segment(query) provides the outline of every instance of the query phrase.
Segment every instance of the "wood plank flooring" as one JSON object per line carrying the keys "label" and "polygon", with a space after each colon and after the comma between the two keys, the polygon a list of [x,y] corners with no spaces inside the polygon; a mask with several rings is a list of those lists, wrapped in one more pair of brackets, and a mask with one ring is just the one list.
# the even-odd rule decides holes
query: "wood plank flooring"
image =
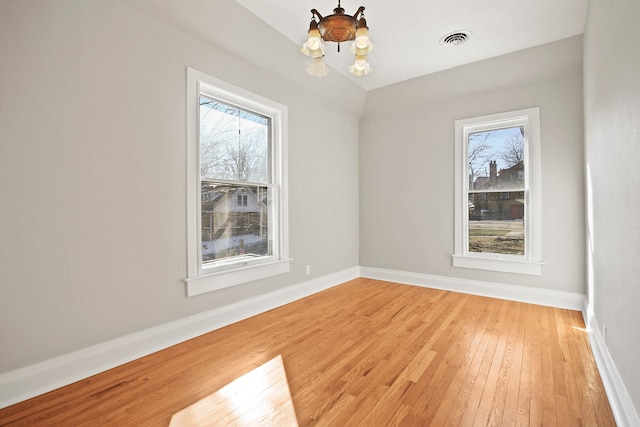
{"label": "wood plank flooring", "polygon": [[281,355],[299,426],[580,426],[615,426],[614,419],[592,356],[581,313],[565,310],[365,279],[358,279],[215,331],[49,393],[0,410],[0,425],[48,425],[63,426],[102,425],[167,426],[173,415],[224,387],[235,379]]}

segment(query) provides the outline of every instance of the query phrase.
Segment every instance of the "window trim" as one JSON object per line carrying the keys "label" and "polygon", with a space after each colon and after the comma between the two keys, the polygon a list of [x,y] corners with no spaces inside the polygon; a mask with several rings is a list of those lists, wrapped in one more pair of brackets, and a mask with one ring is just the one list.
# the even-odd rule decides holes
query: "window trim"
{"label": "window trim", "polygon": [[[452,256],[452,265],[456,267],[476,269],[541,276],[543,263],[541,259],[541,226],[542,222],[541,195],[541,159],[540,118],[539,107],[525,109],[457,120],[455,122],[455,214],[454,252]],[[516,126],[525,125],[525,218],[529,218],[525,223],[525,256],[469,252],[468,247],[468,194],[469,190],[467,156],[467,138],[470,133],[486,130]]]}
{"label": "window trim", "polygon": [[[186,113],[187,129],[187,276],[185,280],[187,287],[187,296],[193,296],[289,272],[290,268],[289,248],[287,164],[288,110],[286,106],[230,84],[189,67],[187,67]],[[251,259],[240,259],[210,267],[203,267],[202,256],[200,213],[202,200],[201,189],[199,135],[198,123],[199,111],[199,97],[202,92],[221,101],[257,112],[271,118],[272,134],[272,179],[271,184],[275,190],[273,209],[274,255]]]}

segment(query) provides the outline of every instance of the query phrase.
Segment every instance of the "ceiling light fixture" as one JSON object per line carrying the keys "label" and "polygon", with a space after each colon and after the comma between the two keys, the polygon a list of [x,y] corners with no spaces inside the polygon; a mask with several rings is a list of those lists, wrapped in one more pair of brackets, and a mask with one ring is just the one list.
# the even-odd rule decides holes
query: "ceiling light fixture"
{"label": "ceiling light fixture", "polygon": [[371,67],[366,56],[374,47],[369,39],[368,29],[364,15],[365,7],[360,6],[353,16],[345,14],[339,0],[338,6],[332,15],[324,17],[315,9],[311,10],[312,15],[307,40],[303,45],[301,51],[306,55],[314,59],[307,72],[313,76],[320,77],[328,74],[328,69],[324,63],[323,59],[326,49],[323,41],[336,42],[338,52],[340,52],[340,43],[353,40],[351,51],[355,56],[355,63],[349,67],[349,71],[357,77],[371,73]]}

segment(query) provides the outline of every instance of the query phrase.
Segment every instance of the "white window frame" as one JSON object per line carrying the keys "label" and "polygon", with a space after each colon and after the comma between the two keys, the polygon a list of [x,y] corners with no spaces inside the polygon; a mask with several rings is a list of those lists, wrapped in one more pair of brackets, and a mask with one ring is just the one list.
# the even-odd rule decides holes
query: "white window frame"
{"label": "white window frame", "polygon": [[[268,99],[215,78],[191,68],[187,67],[187,189],[187,255],[188,269],[186,281],[188,297],[290,272],[289,246],[287,182],[287,146],[288,112],[287,107]],[[225,262],[204,265],[202,261],[201,222],[201,197],[199,114],[199,98],[202,94],[271,118],[271,155],[273,199],[270,213],[272,217],[273,255],[255,258],[238,258]]]}
{"label": "white window frame", "polygon": [[[453,266],[458,267],[532,275],[542,275],[541,238],[542,234],[541,201],[541,164],[540,113],[538,107],[469,118],[455,121],[455,232],[454,253],[451,258]],[[525,129],[525,252],[524,256],[472,252],[468,251],[468,193],[469,189],[468,168],[468,135],[472,133],[524,125]]]}

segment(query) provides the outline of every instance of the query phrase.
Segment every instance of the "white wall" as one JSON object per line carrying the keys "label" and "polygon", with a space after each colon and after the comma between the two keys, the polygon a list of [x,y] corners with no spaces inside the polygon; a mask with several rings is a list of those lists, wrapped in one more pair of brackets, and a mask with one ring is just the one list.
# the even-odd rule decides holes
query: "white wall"
{"label": "white wall", "polygon": [[640,359],[640,315],[638,309],[640,298],[640,199],[638,192],[640,181],[640,51],[635,43],[640,37],[640,29],[637,20],[640,15],[640,3],[635,0],[621,0],[613,2],[591,0],[585,33],[584,74],[586,159],[592,196],[589,205],[589,289],[591,308],[595,317],[595,326],[603,335],[606,324],[606,346],[636,409],[640,414],[640,371],[637,364]]}
{"label": "white wall", "polygon": [[[176,2],[193,16],[204,6],[211,29],[230,28],[229,18],[244,23],[255,39],[241,37],[225,38],[185,31],[166,17],[152,16],[143,1],[67,0],[27,1],[0,0],[0,295],[0,374],[115,338],[358,265],[358,117],[365,93],[336,72],[322,85],[308,79],[300,49],[231,0],[204,3],[193,0]],[[185,89],[187,65],[289,106],[289,182],[291,254],[293,260],[292,273],[191,298],[185,297],[186,255],[186,157]],[[299,69],[274,65],[270,72],[232,54],[241,44],[243,56],[265,62],[264,45],[271,46],[270,63],[299,63]],[[326,104],[326,97],[348,100],[343,104]],[[312,264],[312,276],[305,276],[305,264]],[[311,131],[328,124],[320,134]]]}
{"label": "white wall", "polygon": [[[581,67],[582,37],[572,38],[426,76],[368,93],[360,131],[360,264],[364,266],[418,273],[548,289],[576,293],[585,293],[584,225],[582,82]],[[540,107],[542,148],[543,276],[530,276],[457,268],[451,266],[454,243],[454,120],[536,106]]]}

